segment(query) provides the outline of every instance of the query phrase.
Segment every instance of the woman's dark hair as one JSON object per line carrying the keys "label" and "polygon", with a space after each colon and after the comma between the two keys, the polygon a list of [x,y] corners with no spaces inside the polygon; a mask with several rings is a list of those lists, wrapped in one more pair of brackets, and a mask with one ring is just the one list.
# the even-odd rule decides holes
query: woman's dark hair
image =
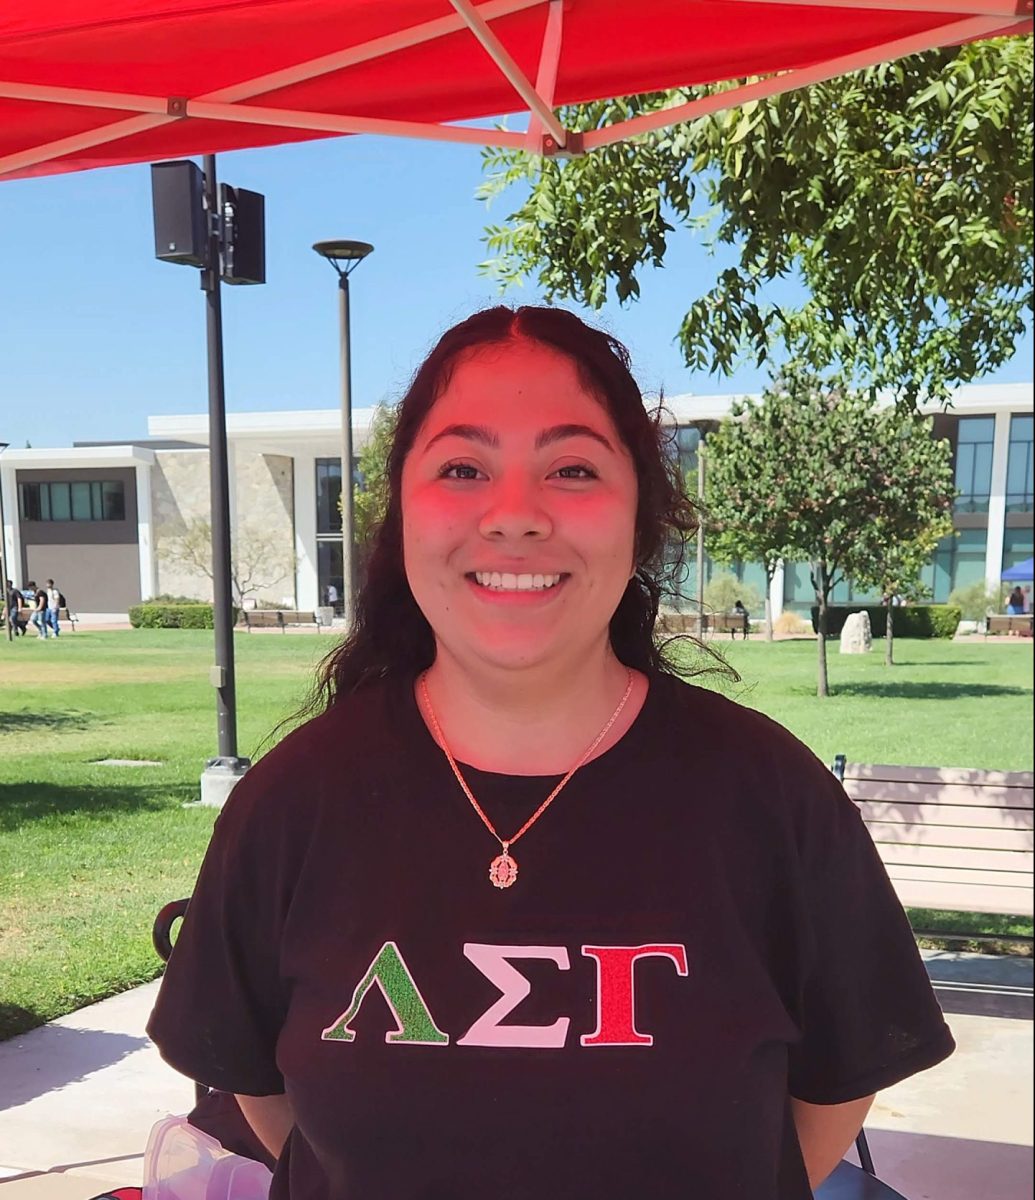
{"label": "woman's dark hair", "polygon": [[389,676],[414,676],[431,665],[435,655],[434,633],[413,598],[404,570],[401,492],[402,467],[431,408],[446,386],[459,359],[468,352],[522,338],[557,350],[573,361],[586,388],[602,401],[634,463],[638,482],[638,506],[635,525],[637,566],[609,626],[614,653],[624,664],[640,670],[659,669],[686,675],[700,670],[675,662],[655,639],[655,622],[663,595],[673,592],[672,580],[681,577],[685,541],[697,530],[697,512],[684,490],[677,462],[670,449],[671,433],[662,425],[660,409],[648,414],[639,389],[630,372],[628,351],[613,336],[591,327],[570,312],[558,308],[497,306],[476,313],[446,332],[418,370],[397,411],[396,425],[386,471],[387,507],[368,556],[365,582],[356,597],[354,626],[344,642],[328,655],[321,667],[314,695],[304,712],[320,711],[371,681]]}

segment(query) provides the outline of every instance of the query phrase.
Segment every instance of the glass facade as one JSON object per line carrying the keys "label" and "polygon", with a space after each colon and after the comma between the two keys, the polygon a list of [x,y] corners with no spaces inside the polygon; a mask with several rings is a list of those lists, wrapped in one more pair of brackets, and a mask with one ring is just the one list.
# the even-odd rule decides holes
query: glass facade
{"label": "glass facade", "polygon": [[1033,557],[1033,527],[1024,528],[1007,528],[1005,531],[1002,564],[1002,569],[1006,570],[1025,560]]}
{"label": "glass facade", "polygon": [[958,423],[955,481],[958,494],[955,504],[955,511],[962,513],[988,513],[991,482],[995,418],[991,416],[961,417]]}
{"label": "glass facade", "polygon": [[1013,415],[1011,419],[1006,482],[1006,512],[1032,512],[1033,484],[1033,431],[1035,419],[1032,415]]}
{"label": "glass facade", "polygon": [[21,519],[27,521],[57,522],[78,521],[125,521],[125,494],[123,481],[77,481],[71,482],[55,481],[47,482],[19,483],[18,487],[19,513]]}
{"label": "glass facade", "polygon": [[342,610],[343,586],[343,561],[341,500],[341,458],[316,458],[317,564],[319,605],[330,605],[339,615]]}
{"label": "glass facade", "polygon": [[341,535],[342,521],[340,508],[341,486],[341,458],[321,458],[316,460],[317,535]]}

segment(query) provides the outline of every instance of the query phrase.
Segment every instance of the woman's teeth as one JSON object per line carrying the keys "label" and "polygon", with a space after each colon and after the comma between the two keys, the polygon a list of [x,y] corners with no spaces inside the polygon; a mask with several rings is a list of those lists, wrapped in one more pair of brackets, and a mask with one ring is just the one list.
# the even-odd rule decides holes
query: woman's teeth
{"label": "woman's teeth", "polygon": [[539,574],[519,574],[492,572],[475,572],[474,577],[479,585],[494,590],[522,591],[543,590],[553,587],[561,581],[562,576],[558,574],[545,575]]}

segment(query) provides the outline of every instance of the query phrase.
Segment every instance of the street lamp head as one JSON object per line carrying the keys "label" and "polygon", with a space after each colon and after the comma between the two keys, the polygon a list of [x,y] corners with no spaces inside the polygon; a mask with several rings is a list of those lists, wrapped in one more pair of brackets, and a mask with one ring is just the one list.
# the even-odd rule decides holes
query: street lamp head
{"label": "street lamp head", "polygon": [[317,253],[328,260],[340,275],[347,275],[367,256],[373,251],[374,247],[367,242],[348,240],[329,240],[315,243],[312,248]]}

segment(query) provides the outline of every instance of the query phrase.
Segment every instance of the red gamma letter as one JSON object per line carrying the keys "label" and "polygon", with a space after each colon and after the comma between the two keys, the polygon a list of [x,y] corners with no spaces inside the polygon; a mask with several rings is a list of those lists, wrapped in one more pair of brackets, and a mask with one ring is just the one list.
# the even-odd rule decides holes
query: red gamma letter
{"label": "red gamma letter", "polygon": [[596,959],[598,980],[597,999],[597,1026],[593,1034],[581,1036],[580,1041],[583,1046],[612,1045],[653,1045],[652,1035],[639,1033],[635,1027],[634,1000],[634,963],[640,957],[668,957],[675,963],[679,975],[686,976],[688,972],[685,945],[664,945],[654,944],[631,947],[582,946],[582,955]]}

